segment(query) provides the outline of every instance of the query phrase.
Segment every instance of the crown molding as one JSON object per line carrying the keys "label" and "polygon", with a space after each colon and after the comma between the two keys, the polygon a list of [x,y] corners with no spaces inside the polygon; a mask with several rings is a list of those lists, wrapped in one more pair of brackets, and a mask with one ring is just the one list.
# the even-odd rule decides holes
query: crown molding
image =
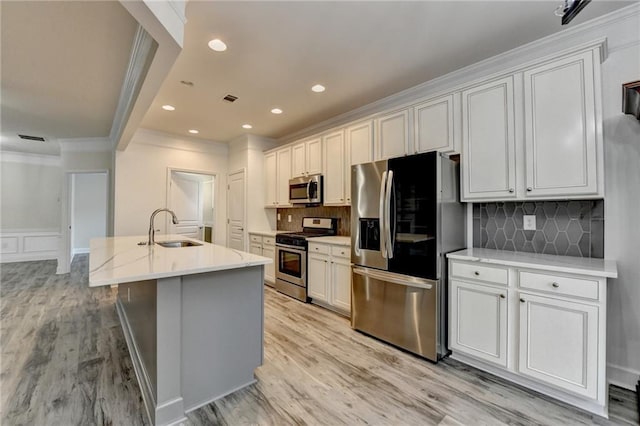
{"label": "crown molding", "polygon": [[113,151],[114,147],[112,140],[108,137],[96,137],[94,138],[83,138],[59,139],[61,152],[104,152]]}
{"label": "crown molding", "polygon": [[[278,145],[282,145],[318,134],[339,126],[362,120],[375,118],[377,114],[405,107],[414,103],[449,92],[456,91],[477,81],[516,71],[521,68],[568,53],[600,46],[601,61],[605,61],[609,51],[619,49],[621,45],[626,45],[634,42],[628,37],[638,39],[639,35],[637,29],[633,35],[615,33],[621,31],[621,21],[640,18],[640,2],[575,26],[539,39],[425,82],[399,92],[277,139]],[[631,27],[637,28],[637,24],[632,23]],[[586,43],[585,40],[593,40]]]}
{"label": "crown molding", "polygon": [[144,128],[141,128],[136,131],[129,146],[140,145],[144,145],[157,147],[161,148],[209,154],[227,155],[229,151],[229,147],[226,143],[189,137],[190,136],[177,135]]}
{"label": "crown molding", "polygon": [[47,155],[41,154],[7,151],[0,151],[0,161],[10,163],[32,164],[33,165],[49,166],[60,167],[62,163],[60,156]]}

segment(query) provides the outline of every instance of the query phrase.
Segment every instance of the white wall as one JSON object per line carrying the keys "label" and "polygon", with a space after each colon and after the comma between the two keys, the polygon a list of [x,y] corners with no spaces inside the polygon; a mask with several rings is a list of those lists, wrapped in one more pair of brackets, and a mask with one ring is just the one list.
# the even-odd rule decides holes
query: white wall
{"label": "white wall", "polygon": [[[612,382],[631,388],[640,377],[640,229],[638,222],[640,215],[640,121],[629,115],[623,115],[621,111],[622,105],[621,84],[640,79],[640,36],[636,35],[636,44],[614,43],[610,44],[610,56],[603,65],[603,128],[605,143],[605,257],[617,260],[619,278],[610,280],[608,308],[608,351],[609,375]],[[635,31],[640,27],[640,19],[635,19]]]}
{"label": "white wall", "polygon": [[60,225],[61,170],[59,157],[44,156],[3,152],[1,157],[0,170],[0,232],[7,232],[27,230],[46,230],[59,231]]}
{"label": "white wall", "polygon": [[[147,130],[139,128],[126,150],[116,152],[115,199],[115,236],[134,235],[146,236],[150,215],[155,209],[167,206],[167,172],[169,168],[178,169],[206,174],[216,175],[215,202],[215,222],[214,229],[215,243],[225,245],[226,201],[222,188],[226,188],[226,179],[228,168],[228,148],[226,144],[204,141],[197,139]],[[155,227],[161,229],[160,233],[165,233],[165,221],[158,217]]]}
{"label": "white wall", "polygon": [[74,173],[72,179],[72,234],[73,236],[72,247],[74,253],[88,253],[90,238],[106,237],[107,227],[108,205],[108,177],[107,173]]}

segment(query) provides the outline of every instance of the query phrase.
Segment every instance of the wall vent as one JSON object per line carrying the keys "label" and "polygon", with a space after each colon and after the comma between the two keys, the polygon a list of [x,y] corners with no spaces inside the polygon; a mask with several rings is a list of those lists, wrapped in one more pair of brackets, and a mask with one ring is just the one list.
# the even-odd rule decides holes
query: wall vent
{"label": "wall vent", "polygon": [[228,102],[231,103],[235,102],[238,98],[239,97],[229,94],[228,94],[223,97],[223,100]]}
{"label": "wall vent", "polygon": [[45,142],[45,138],[43,137],[27,135],[22,134],[18,134],[18,135],[21,139],[35,141]]}

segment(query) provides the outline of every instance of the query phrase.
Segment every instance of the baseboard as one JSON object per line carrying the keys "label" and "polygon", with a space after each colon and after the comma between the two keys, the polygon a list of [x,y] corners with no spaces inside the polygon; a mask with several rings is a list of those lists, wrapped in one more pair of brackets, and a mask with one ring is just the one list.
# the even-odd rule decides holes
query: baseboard
{"label": "baseboard", "polygon": [[74,257],[77,254],[89,254],[90,250],[89,248],[76,248],[77,249],[73,249],[72,253]]}
{"label": "baseboard", "polygon": [[607,373],[608,383],[619,387],[633,391],[636,391],[636,387],[639,379],[640,379],[640,371],[625,367],[609,363],[607,366]]}

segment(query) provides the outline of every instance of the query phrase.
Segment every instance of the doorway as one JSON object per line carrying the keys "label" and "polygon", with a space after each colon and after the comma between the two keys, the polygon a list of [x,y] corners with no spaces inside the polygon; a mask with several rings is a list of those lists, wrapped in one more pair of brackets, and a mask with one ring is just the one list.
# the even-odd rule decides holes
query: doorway
{"label": "doorway", "polygon": [[245,251],[245,222],[246,218],[245,205],[245,196],[246,192],[245,187],[245,170],[243,169],[228,175],[227,201],[228,211],[227,229],[228,235],[228,247],[241,251]]}
{"label": "doorway", "polygon": [[76,254],[89,253],[90,242],[91,238],[102,238],[107,236],[109,183],[108,174],[105,170],[98,172],[74,172],[70,174],[70,199],[69,222],[69,254],[70,264]]}
{"label": "doorway", "polygon": [[215,175],[181,170],[169,169],[167,208],[175,212],[179,222],[174,225],[167,214],[166,220],[166,229],[168,233],[175,234],[208,242],[214,242],[215,182]]}

